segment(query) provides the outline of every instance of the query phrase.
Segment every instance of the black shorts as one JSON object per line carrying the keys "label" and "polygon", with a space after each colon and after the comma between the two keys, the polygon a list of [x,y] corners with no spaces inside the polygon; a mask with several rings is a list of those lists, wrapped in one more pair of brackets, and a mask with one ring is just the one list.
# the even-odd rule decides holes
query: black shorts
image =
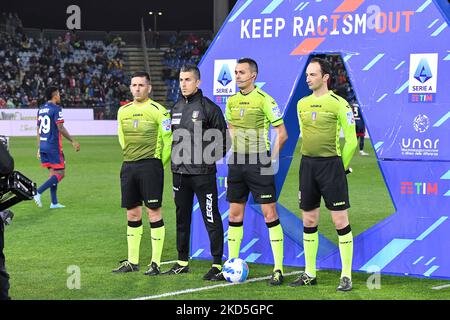
{"label": "black shorts", "polygon": [[329,210],[336,211],[344,210],[350,207],[348,192],[348,186],[345,172],[341,157],[328,157],[324,158],[303,156],[301,160],[299,175],[299,205],[301,210],[310,211],[320,207],[321,196],[323,196],[326,206]]}
{"label": "black shorts", "polygon": [[227,189],[227,201],[234,203],[243,203],[247,201],[250,190],[256,203],[263,204],[276,202],[276,193],[275,182],[271,163],[265,164],[258,163],[256,164],[233,164],[229,163],[228,166]]}
{"label": "black shorts", "polygon": [[356,121],[356,126],[355,124],[356,129],[356,133],[358,137],[363,136],[364,138],[365,134],[365,126],[363,122],[361,121]]}
{"label": "black shorts", "polygon": [[156,209],[161,207],[164,178],[164,172],[161,160],[159,159],[146,159],[133,162],[124,162],[122,166],[120,175],[121,183],[121,193],[122,197],[121,204],[123,208],[131,209],[142,205],[143,200],[145,206],[151,209]]}

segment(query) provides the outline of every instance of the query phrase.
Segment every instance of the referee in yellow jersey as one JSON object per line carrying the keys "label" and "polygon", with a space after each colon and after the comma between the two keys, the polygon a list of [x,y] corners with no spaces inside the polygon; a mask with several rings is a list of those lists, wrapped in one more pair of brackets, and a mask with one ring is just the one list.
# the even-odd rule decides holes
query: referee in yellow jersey
{"label": "referee in yellow jersey", "polygon": [[[232,138],[232,154],[228,160],[227,195],[227,200],[230,204],[228,235],[228,258],[238,258],[244,231],[243,224],[245,209],[250,191],[255,202],[260,204],[268,230],[274,263],[273,272],[268,285],[277,286],[283,283],[284,236],[276,208],[276,193],[274,173],[271,160],[276,160],[280,151],[288,137],[281,112],[275,100],[267,93],[257,87],[255,83],[258,73],[258,66],[255,60],[248,58],[238,60],[235,70],[235,76],[239,91],[228,99],[226,107],[226,115]],[[270,125],[274,128],[277,136],[272,150],[268,136]]]}
{"label": "referee in yellow jersey", "polygon": [[[316,259],[318,248],[318,226],[321,197],[323,197],[327,208],[330,212],[338,235],[342,269],[338,291],[352,291],[351,273],[353,249],[353,238],[348,216],[348,208],[350,207],[346,174],[351,172],[349,165],[357,146],[353,112],[347,101],[328,89],[328,82],[331,76],[331,68],[326,60],[318,58],[312,58],[306,70],[306,81],[313,94],[299,100],[297,106],[298,118],[302,135],[301,160],[299,178],[299,203],[303,216],[303,238],[305,262],[305,271],[289,286],[309,286],[317,284],[316,273]],[[339,141],[341,129],[343,129],[346,144],[341,152]]]}
{"label": "referee in yellow jersey", "polygon": [[118,114],[118,131],[119,141],[123,151],[123,163],[120,175],[121,185],[122,207],[127,209],[128,229],[127,227],[128,259],[121,261],[118,267],[112,272],[131,272],[139,270],[139,251],[141,239],[143,232],[141,207],[143,203],[146,207],[151,229],[152,257],[149,268],[144,274],[151,276],[160,274],[160,263],[165,234],[165,229],[161,210],[164,176],[164,167],[170,159],[172,135],[170,115],[164,107],[148,97],[151,91],[150,76],[145,72],[137,72],[132,75],[130,88],[134,101],[120,108]]}

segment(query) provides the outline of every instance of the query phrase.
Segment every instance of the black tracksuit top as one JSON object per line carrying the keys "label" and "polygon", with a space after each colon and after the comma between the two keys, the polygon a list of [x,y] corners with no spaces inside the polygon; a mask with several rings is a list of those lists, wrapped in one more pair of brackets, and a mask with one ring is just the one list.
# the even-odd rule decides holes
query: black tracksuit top
{"label": "black tracksuit top", "polygon": [[[203,96],[202,91],[199,89],[194,95],[187,97],[182,97],[173,107],[171,111],[173,137],[172,148],[172,155],[171,168],[173,173],[181,174],[196,175],[213,174],[217,172],[215,161],[222,159],[226,154],[230,147],[231,141],[224,116],[220,108],[208,98]],[[203,156],[203,152],[208,145],[217,143],[214,139],[207,141],[203,138],[206,130],[215,129],[220,131],[223,143],[219,154],[212,153],[214,161],[208,161],[211,163],[205,163]],[[190,148],[181,148],[182,138],[177,137],[176,129],[186,129],[190,134]],[[189,163],[181,162],[175,163],[175,159],[177,155],[190,159]],[[194,130],[195,126],[201,126],[202,134],[194,137]],[[194,159],[194,150],[201,150],[201,156],[197,151],[197,159]]]}

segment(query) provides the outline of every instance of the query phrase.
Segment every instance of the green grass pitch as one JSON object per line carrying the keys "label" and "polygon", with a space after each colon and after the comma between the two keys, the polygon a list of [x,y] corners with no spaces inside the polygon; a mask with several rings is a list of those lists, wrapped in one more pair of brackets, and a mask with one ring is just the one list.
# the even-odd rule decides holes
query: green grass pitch
{"label": "green grass pitch", "polygon": [[[42,197],[44,208],[37,208],[33,201],[25,201],[12,208],[15,213],[13,224],[6,227],[5,233],[7,269],[11,277],[10,295],[15,299],[127,299],[168,294],[161,299],[253,299],[390,299],[450,299],[450,287],[434,291],[432,287],[447,284],[449,281],[399,277],[381,275],[381,288],[370,290],[366,284],[370,274],[354,273],[353,277],[354,291],[346,293],[335,292],[339,276],[337,271],[318,270],[318,286],[306,288],[291,288],[285,285],[276,288],[268,287],[266,280],[210,288],[200,291],[194,291],[198,288],[218,285],[200,279],[210,266],[210,261],[197,260],[191,261],[191,272],[186,275],[147,277],[142,274],[151,256],[150,232],[147,218],[144,216],[144,234],[141,245],[141,272],[126,274],[114,274],[110,272],[127,253],[125,212],[120,207],[119,173],[121,164],[121,152],[116,137],[80,137],[81,151],[76,154],[65,140],[64,147],[67,163],[66,176],[59,186],[58,194],[60,203],[67,205],[65,209],[49,210],[50,195],[48,190]],[[355,172],[349,176],[350,199],[351,203],[350,220],[355,236],[394,212],[393,206],[369,143],[367,144],[368,157],[362,157],[356,153],[351,165]],[[36,158],[35,138],[14,138],[10,139],[11,151],[15,159],[16,169],[41,185],[49,175]],[[162,261],[176,260],[175,217],[170,170],[166,170],[163,214],[166,227],[166,238],[163,252]],[[299,153],[298,147],[280,198],[280,203],[298,215],[297,202]],[[322,210],[319,231],[336,242],[337,238],[328,210]],[[271,266],[250,264],[250,279],[268,276],[271,272]],[[73,281],[73,270],[80,270],[79,289]],[[190,289],[196,289],[190,293],[172,295],[171,293]],[[286,267],[284,273],[297,272],[298,268]],[[294,279],[296,275],[286,276],[286,283]],[[162,270],[169,268],[171,264],[164,264]]]}

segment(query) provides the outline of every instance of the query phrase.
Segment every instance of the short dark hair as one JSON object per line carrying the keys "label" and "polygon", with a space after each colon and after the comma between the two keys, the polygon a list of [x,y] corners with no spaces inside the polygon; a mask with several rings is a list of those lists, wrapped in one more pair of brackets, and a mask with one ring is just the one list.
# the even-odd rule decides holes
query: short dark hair
{"label": "short dark hair", "polygon": [[238,64],[248,63],[252,72],[254,72],[258,73],[258,66],[255,60],[254,60],[250,58],[242,58],[238,60]]}
{"label": "short dark hair", "polygon": [[48,87],[45,91],[45,96],[47,100],[48,101],[52,99],[56,91],[57,92],[59,89],[55,86],[52,86]]}
{"label": "short dark hair", "polygon": [[136,71],[138,72],[134,72],[131,76],[131,79],[135,77],[145,77],[148,82],[150,83],[150,76],[148,72],[142,71]]}
{"label": "short dark hair", "polygon": [[197,79],[200,80],[200,71],[198,67],[196,65],[192,64],[186,64],[182,66],[180,70],[180,74],[182,72],[192,72]]}
{"label": "short dark hair", "polygon": [[310,61],[310,63],[317,63],[319,64],[321,68],[322,76],[326,75],[324,74],[329,74],[330,80],[332,76],[332,71],[330,63],[326,60],[318,57],[313,57]]}

